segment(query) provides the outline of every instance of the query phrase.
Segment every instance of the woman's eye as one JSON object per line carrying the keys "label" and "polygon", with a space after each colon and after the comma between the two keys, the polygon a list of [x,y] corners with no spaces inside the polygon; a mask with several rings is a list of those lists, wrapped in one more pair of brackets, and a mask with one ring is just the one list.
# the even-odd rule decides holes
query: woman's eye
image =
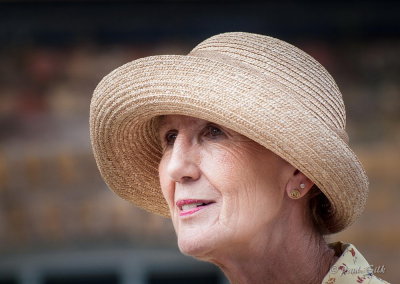
{"label": "woman's eye", "polygon": [[175,131],[170,131],[165,134],[165,140],[167,145],[172,145],[174,142],[177,136],[177,132]]}
{"label": "woman's eye", "polygon": [[205,135],[214,138],[219,136],[224,135],[224,133],[221,129],[217,127],[212,125],[208,125],[206,129],[206,131]]}

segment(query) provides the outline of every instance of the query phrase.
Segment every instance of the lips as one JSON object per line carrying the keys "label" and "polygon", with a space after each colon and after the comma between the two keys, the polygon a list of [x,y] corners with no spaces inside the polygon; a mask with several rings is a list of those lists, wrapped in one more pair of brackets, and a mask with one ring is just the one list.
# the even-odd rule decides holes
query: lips
{"label": "lips", "polygon": [[198,211],[215,202],[211,200],[207,200],[189,199],[184,199],[176,202],[176,206],[179,208],[180,212],[180,216],[184,216],[192,214]]}

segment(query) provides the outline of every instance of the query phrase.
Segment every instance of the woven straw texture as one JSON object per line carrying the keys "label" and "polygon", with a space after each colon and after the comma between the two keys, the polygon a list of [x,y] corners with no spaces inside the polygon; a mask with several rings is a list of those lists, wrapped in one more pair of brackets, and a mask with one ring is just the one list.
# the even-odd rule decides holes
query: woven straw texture
{"label": "woven straw texture", "polygon": [[313,58],[299,49],[283,41],[271,37],[249,33],[236,32],[216,35],[200,43],[187,55],[166,55],[146,57],[128,63],[107,74],[95,89],[90,108],[90,135],[95,158],[101,174],[110,188],[123,198],[151,212],[165,216],[170,213],[161,193],[158,176],[158,165],[162,155],[157,130],[160,115],[177,114],[192,116],[211,121],[234,130],[252,139],[280,156],[302,172],[316,184],[331,202],[334,225],[329,229],[331,233],[338,232],[352,223],[362,212],[365,206],[368,190],[368,181],[361,164],[348,145],[348,140],[345,130],[345,111],[341,93],[330,74]]}

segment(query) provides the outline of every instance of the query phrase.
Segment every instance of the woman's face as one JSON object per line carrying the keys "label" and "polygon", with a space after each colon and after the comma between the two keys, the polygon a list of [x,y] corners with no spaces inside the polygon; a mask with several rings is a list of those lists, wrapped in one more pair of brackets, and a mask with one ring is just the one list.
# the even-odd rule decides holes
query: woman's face
{"label": "woman's face", "polygon": [[217,250],[231,249],[242,243],[248,243],[252,240],[256,241],[259,235],[267,236],[271,234],[277,226],[282,223],[282,212],[286,186],[288,179],[292,173],[293,167],[281,158],[257,143],[236,132],[204,120],[186,116],[176,115],[169,115],[162,118],[159,133],[164,152],[159,167],[160,182],[163,194],[169,206],[173,224],[177,234],[179,247],[183,253],[202,258]]}

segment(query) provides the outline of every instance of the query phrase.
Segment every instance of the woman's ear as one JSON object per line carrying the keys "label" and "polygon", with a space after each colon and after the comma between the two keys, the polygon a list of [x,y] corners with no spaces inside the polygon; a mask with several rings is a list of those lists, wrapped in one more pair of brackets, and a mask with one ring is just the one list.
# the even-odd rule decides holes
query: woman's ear
{"label": "woman's ear", "polygon": [[306,177],[303,173],[296,169],[295,168],[291,177],[290,177],[286,186],[286,192],[291,199],[299,199],[306,195],[313,186],[314,184],[310,179]]}

